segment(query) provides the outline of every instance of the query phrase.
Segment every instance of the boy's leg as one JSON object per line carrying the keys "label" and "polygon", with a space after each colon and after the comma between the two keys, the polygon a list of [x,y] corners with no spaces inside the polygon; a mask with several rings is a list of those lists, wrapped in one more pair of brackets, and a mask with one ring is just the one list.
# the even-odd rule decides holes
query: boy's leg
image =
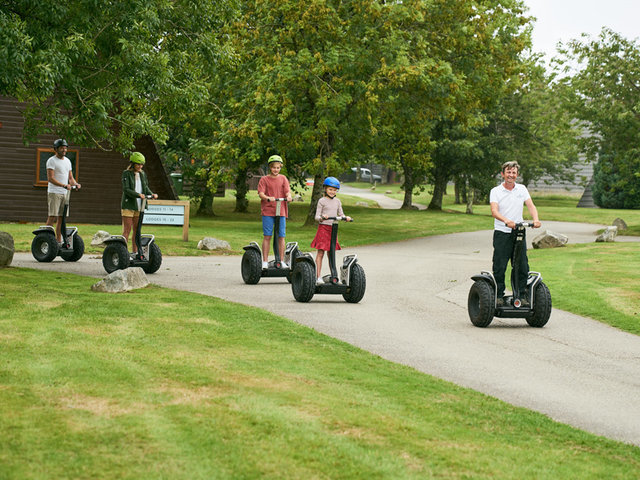
{"label": "boy's leg", "polygon": [[263,237],[262,246],[263,262],[267,262],[269,254],[270,249],[270,245],[273,233],[275,218],[272,216],[262,216]]}
{"label": "boy's leg", "polygon": [[269,251],[270,251],[270,247],[272,236],[263,236],[262,247],[263,261],[266,262],[268,261]]}

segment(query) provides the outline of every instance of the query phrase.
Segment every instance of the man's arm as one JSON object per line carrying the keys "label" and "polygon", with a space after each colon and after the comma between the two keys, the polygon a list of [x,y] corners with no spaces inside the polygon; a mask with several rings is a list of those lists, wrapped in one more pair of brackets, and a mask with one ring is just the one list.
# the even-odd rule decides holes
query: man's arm
{"label": "man's arm", "polygon": [[534,228],[538,228],[541,226],[541,222],[539,220],[537,209],[534,204],[531,198],[530,198],[525,201],[525,205],[527,206],[529,212],[533,219],[534,224]]}
{"label": "man's arm", "polygon": [[506,226],[510,228],[515,228],[515,223],[514,221],[503,216],[499,211],[499,207],[497,202],[491,202],[490,205],[491,209],[491,213],[494,218],[505,223]]}

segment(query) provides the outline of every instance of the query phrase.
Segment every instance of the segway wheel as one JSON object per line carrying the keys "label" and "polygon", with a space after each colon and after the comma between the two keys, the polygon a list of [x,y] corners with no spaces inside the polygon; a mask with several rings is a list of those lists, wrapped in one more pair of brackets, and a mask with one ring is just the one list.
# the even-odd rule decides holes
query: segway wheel
{"label": "segway wheel", "polygon": [[310,301],[314,297],[316,279],[314,266],[310,263],[306,261],[296,262],[292,277],[292,292],[296,301],[305,303]]}
{"label": "segway wheel", "polygon": [[65,261],[75,262],[79,260],[83,256],[85,248],[84,242],[77,232],[73,236],[73,250],[70,252],[61,252],[60,255]]}
{"label": "segway wheel", "polygon": [[129,254],[127,248],[122,242],[109,243],[103,252],[102,259],[103,266],[108,274],[119,269],[125,269],[129,267]]}
{"label": "segway wheel", "polygon": [[262,270],[261,255],[257,250],[251,248],[246,250],[242,257],[241,266],[241,270],[243,281],[247,284],[257,284],[261,277],[261,268]]}
{"label": "segway wheel", "polygon": [[148,274],[155,273],[160,267],[162,263],[162,255],[160,247],[154,242],[149,245],[149,259],[148,263],[142,266],[143,271]]}
{"label": "segway wheel", "polygon": [[533,327],[540,328],[546,325],[550,317],[552,308],[552,302],[550,293],[548,287],[543,282],[539,282],[535,287],[534,298],[534,312],[532,316],[525,318],[528,324]]}
{"label": "segway wheel", "polygon": [[360,264],[356,263],[351,266],[349,285],[349,290],[345,293],[343,295],[344,300],[350,303],[358,303],[364,296],[366,288],[366,279],[364,270]]}
{"label": "segway wheel", "polygon": [[476,280],[471,288],[468,297],[468,313],[471,321],[474,326],[483,328],[488,326],[492,321],[494,315],[495,301],[495,297],[494,290],[488,282],[481,280]]}
{"label": "segway wheel", "polygon": [[59,246],[54,235],[49,233],[38,233],[32,241],[31,251],[34,258],[39,262],[51,262],[58,255]]}

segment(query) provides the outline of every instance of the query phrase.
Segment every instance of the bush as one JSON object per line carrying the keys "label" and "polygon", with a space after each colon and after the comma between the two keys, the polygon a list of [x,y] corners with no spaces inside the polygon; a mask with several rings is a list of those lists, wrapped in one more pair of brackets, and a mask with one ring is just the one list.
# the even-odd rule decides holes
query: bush
{"label": "bush", "polygon": [[601,153],[594,167],[594,174],[593,197],[595,204],[602,208],[633,209],[640,208],[640,160],[637,156],[635,151],[631,150],[617,155],[605,153]]}

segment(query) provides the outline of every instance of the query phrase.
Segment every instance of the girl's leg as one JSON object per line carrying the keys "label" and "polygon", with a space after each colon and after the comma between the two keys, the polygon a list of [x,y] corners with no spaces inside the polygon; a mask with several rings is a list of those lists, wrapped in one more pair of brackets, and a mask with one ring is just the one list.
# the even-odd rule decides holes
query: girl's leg
{"label": "girl's leg", "polygon": [[137,253],[137,246],[135,240],[138,228],[138,220],[139,216],[135,215],[131,218],[132,230],[132,253]]}
{"label": "girl's leg", "polygon": [[323,250],[318,249],[317,252],[316,258],[317,278],[321,278],[321,275],[322,263],[325,251]]}
{"label": "girl's leg", "polygon": [[131,231],[132,227],[133,220],[132,217],[124,217],[123,215],[122,219],[123,227],[123,231],[122,235],[125,239],[128,245],[129,238],[129,235]]}

